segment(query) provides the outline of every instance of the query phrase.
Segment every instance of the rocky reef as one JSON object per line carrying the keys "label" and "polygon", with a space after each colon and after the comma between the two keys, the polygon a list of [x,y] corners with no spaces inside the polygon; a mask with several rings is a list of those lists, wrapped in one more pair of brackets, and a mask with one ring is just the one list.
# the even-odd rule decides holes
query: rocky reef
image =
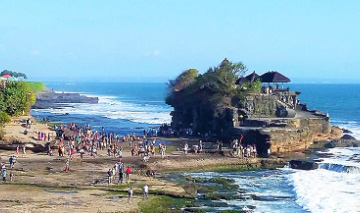
{"label": "rocky reef", "polygon": [[98,102],[98,97],[89,97],[82,95],[78,93],[70,93],[60,92],[62,93],[55,92],[51,90],[44,90],[46,91],[37,94],[36,99],[36,103],[31,107],[34,109],[60,108],[67,106],[68,106],[69,103],[80,103],[97,104]]}

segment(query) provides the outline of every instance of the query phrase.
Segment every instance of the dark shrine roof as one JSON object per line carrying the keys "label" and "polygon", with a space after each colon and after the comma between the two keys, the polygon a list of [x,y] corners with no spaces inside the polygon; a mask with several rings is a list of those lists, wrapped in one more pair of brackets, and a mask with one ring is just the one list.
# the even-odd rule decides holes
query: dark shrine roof
{"label": "dark shrine roof", "polygon": [[240,77],[240,78],[236,80],[235,84],[240,85],[244,83],[247,83],[251,81],[249,80],[248,79],[244,77]]}
{"label": "dark shrine roof", "polygon": [[247,76],[245,78],[251,82],[253,82],[259,78],[260,76],[257,74],[256,74],[255,70],[254,72]]}
{"label": "dark shrine roof", "polygon": [[270,71],[260,76],[261,80],[261,82],[268,83],[286,83],[291,82],[291,80],[285,76],[280,73],[276,71]]}

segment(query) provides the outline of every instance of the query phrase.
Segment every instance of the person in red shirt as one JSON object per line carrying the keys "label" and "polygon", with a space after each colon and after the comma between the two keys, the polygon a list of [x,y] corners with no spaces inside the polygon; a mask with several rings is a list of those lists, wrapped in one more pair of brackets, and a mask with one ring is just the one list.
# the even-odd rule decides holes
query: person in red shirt
{"label": "person in red shirt", "polygon": [[130,179],[130,175],[131,171],[130,167],[127,167],[126,172],[126,179],[127,183],[128,183]]}

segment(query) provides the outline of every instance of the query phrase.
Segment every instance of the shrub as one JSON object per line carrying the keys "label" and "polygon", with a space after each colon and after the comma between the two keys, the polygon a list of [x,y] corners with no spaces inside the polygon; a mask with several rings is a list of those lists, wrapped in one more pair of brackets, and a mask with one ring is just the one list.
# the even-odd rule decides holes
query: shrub
{"label": "shrub", "polygon": [[0,112],[0,124],[2,125],[11,121],[11,119],[9,115],[4,112]]}

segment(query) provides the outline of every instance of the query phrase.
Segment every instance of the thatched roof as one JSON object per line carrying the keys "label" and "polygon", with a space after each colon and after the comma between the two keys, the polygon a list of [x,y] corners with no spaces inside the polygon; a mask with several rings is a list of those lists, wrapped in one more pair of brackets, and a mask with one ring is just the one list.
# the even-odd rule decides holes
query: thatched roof
{"label": "thatched roof", "polygon": [[255,71],[249,75],[245,77],[247,79],[251,82],[253,82],[259,78],[260,77],[258,74],[257,75]]}
{"label": "thatched roof", "polygon": [[236,80],[235,84],[240,85],[244,83],[246,83],[250,82],[247,78],[243,77],[240,77],[240,78]]}
{"label": "thatched roof", "polygon": [[260,76],[261,80],[261,82],[268,83],[286,83],[291,82],[291,80],[285,76],[280,73],[276,71],[270,71]]}

